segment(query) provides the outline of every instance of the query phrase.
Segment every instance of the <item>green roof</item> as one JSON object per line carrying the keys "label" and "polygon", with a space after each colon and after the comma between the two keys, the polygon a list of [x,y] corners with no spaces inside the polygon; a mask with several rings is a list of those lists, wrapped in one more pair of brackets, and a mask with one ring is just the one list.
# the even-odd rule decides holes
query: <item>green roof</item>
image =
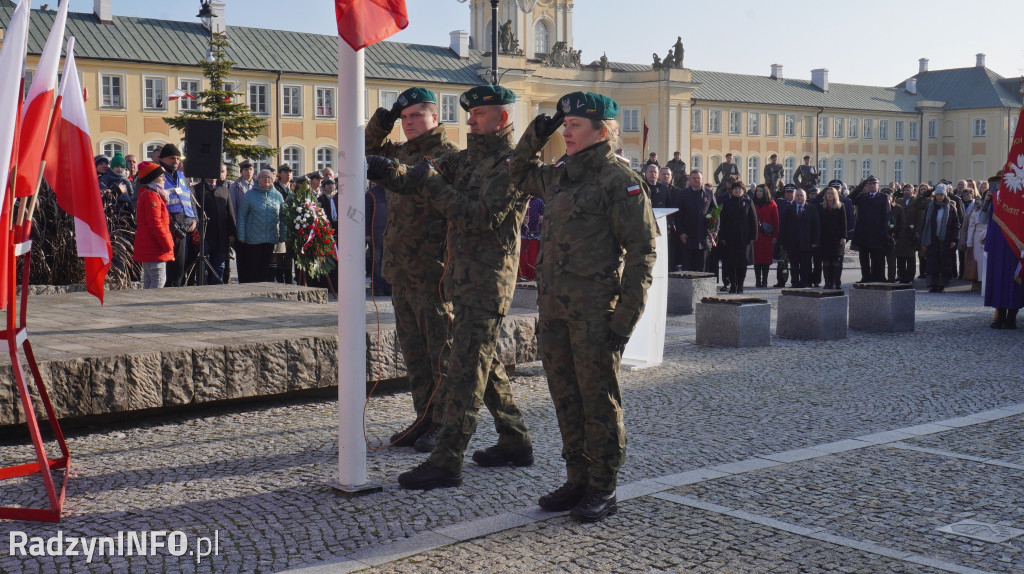
{"label": "green roof", "polygon": [[[116,16],[111,24],[101,24],[94,13],[69,12],[65,36],[76,36],[76,57],[93,60],[160,63],[174,65],[196,65],[206,54],[210,32],[200,23]],[[337,71],[338,36],[236,26],[228,26],[226,34],[231,45],[226,52],[236,69],[335,76]],[[485,83],[475,70],[484,53],[472,50],[469,58],[461,61],[449,48],[389,42],[382,42],[366,48],[365,72],[366,78],[467,85],[477,85]],[[41,53],[56,14],[55,10],[32,10],[28,53],[36,55]],[[7,26],[15,5],[0,0],[0,23]]]}
{"label": "green roof", "polygon": [[984,67],[974,67],[923,72],[916,75],[918,93],[925,99],[945,102],[944,110],[1009,107],[1016,108],[1021,106],[1022,101],[1019,84],[1016,80],[1008,80]]}

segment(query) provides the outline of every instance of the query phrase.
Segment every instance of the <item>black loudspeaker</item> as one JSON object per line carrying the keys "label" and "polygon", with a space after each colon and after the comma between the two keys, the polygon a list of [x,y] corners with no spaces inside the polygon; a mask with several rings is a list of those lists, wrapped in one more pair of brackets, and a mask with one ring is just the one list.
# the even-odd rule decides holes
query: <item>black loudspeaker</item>
{"label": "black loudspeaker", "polygon": [[220,120],[210,120],[186,119],[184,150],[185,160],[185,176],[193,178],[219,179],[223,160],[223,135],[224,123]]}

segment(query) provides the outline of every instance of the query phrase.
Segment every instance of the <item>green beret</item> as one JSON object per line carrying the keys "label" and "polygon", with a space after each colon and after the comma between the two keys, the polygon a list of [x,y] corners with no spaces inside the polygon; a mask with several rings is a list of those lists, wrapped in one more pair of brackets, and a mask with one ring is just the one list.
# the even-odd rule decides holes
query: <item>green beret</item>
{"label": "green beret", "polygon": [[460,98],[460,104],[463,109],[467,111],[476,107],[487,105],[502,105],[511,104],[516,101],[516,97],[514,93],[507,89],[500,86],[487,85],[485,86],[477,86],[463,93]]}
{"label": "green beret", "polygon": [[619,112],[619,105],[609,97],[589,92],[574,92],[563,96],[560,100],[560,109],[565,116],[575,116],[601,120],[617,118]]}
{"label": "green beret", "polygon": [[416,87],[408,89],[401,93],[396,100],[397,108],[401,111],[411,106],[424,103],[437,103],[436,95],[431,91],[423,88]]}

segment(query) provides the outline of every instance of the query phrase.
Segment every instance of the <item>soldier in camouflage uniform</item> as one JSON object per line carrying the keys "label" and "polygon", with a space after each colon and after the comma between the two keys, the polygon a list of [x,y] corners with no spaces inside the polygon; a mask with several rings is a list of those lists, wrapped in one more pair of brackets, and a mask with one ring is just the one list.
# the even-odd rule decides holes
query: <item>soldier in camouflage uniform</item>
{"label": "soldier in camouflage uniform", "polygon": [[519,232],[529,197],[509,184],[507,163],[512,151],[513,126],[510,122],[514,94],[503,87],[479,86],[461,95],[461,106],[469,112],[470,132],[467,149],[409,167],[372,155],[368,160],[368,177],[399,193],[417,194],[448,218],[448,264],[444,290],[453,303],[452,346],[445,385],[444,427],[428,460],[414,469],[398,476],[403,488],[423,489],[461,485],[464,453],[476,428],[479,409],[482,403],[491,411],[498,434],[498,444],[473,454],[473,461],[484,467],[533,464],[532,444],[522,414],[514,402],[507,374],[495,351],[501,320],[511,307],[519,256]]}
{"label": "soldier in camouflage uniform", "polygon": [[[572,515],[580,521],[596,521],[616,511],[617,473],[623,461],[626,441],[617,374],[623,349],[643,311],[655,261],[655,238],[659,235],[645,182],[612,154],[619,128],[614,120],[619,107],[612,99],[593,93],[575,92],[562,97],[555,119],[541,114],[526,129],[510,162],[511,181],[526,193],[544,198],[546,208],[537,267],[539,313],[538,342],[561,432],[568,481],[555,491],[540,498],[539,505],[547,511],[572,510]],[[566,156],[552,166],[541,163],[539,153],[562,122],[564,116]]]}
{"label": "soldier in camouflage uniform", "polygon": [[[447,364],[449,348],[447,341],[451,311],[441,294],[447,221],[424,197],[399,195],[389,190],[387,194],[387,225],[384,237],[383,276],[391,283],[397,334],[406,367],[416,418],[408,428],[393,435],[390,442],[398,446],[413,446],[423,452],[431,452],[443,414],[442,392],[436,392]],[[367,124],[365,135],[366,154],[385,156],[406,164],[416,164],[428,155],[433,157],[458,151],[458,147],[448,140],[444,128],[438,122],[436,97],[431,90],[412,88],[400,94],[390,111],[380,107]],[[393,143],[388,136],[399,118],[408,141],[400,145]]]}

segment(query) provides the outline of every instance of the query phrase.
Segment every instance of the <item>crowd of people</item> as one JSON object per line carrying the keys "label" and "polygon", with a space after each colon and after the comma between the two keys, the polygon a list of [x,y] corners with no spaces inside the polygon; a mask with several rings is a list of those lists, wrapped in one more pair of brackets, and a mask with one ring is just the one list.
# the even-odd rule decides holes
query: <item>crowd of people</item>
{"label": "crowd of people", "polygon": [[[229,182],[227,166],[222,163],[219,177],[192,180],[184,175],[181,150],[169,143],[153,152],[148,160],[140,163],[134,155],[99,155],[94,158],[100,188],[107,214],[131,223],[135,230],[132,259],[141,265],[143,288],[175,287],[200,283],[219,284],[230,283],[230,259],[234,258],[239,282],[275,281],[289,283],[295,281],[293,256],[286,245],[287,227],[284,205],[293,197],[296,182],[290,165],[284,163],[275,171],[264,167],[257,175],[250,160],[238,163],[240,176]],[[303,176],[331,222],[337,230],[336,178],[330,167]],[[199,263],[201,243],[206,265]],[[201,242],[200,230],[206,235]]]}

